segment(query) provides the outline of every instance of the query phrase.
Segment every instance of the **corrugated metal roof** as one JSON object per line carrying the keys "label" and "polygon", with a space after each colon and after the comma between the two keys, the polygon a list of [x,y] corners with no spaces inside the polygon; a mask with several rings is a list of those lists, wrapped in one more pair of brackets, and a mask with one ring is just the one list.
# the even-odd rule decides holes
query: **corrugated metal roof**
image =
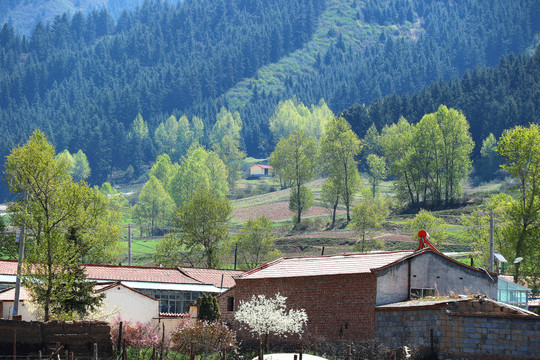
{"label": "corrugated metal roof", "polygon": [[372,269],[376,269],[392,263],[412,254],[415,251],[396,251],[392,252],[383,252],[356,254],[348,254],[324,256],[308,257],[283,258],[250,271],[241,276],[242,279],[253,279],[312,276],[331,275],[366,273],[370,273]]}

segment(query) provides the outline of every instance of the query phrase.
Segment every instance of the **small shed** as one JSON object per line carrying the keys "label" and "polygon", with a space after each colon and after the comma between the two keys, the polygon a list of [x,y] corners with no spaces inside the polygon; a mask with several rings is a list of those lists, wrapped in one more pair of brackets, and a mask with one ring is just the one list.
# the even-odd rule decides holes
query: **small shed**
{"label": "small shed", "polygon": [[268,177],[273,176],[274,172],[274,168],[269,165],[255,164],[250,167],[250,176],[253,177]]}
{"label": "small shed", "polygon": [[378,344],[391,348],[397,348],[405,345],[415,347],[424,347],[437,354],[439,359],[520,359],[537,359],[540,352],[540,316],[518,307],[500,302],[481,296],[462,296],[456,297],[440,297],[429,299],[415,300],[383,305],[375,307],[376,319],[376,340]]}

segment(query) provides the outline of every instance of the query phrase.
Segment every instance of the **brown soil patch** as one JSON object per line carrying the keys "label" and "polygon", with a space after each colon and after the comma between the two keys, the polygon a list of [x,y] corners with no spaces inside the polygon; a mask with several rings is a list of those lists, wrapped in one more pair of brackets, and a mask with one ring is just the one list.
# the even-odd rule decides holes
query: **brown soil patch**
{"label": "brown soil patch", "polygon": [[[293,213],[289,209],[289,205],[288,201],[284,201],[280,202],[275,202],[234,209],[233,214],[233,219],[239,221],[243,222],[251,218],[256,218],[263,215],[267,216],[272,221],[277,221],[291,219]],[[327,215],[329,216],[329,210],[323,207],[317,206],[312,206],[309,211],[303,214],[304,217]]]}

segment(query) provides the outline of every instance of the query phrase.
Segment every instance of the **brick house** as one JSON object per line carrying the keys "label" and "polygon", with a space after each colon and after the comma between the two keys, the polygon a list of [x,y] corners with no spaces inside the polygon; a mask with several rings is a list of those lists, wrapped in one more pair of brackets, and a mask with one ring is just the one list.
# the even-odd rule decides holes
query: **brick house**
{"label": "brick house", "polygon": [[[409,300],[411,298],[430,295],[469,294],[483,294],[493,298],[497,296],[497,274],[492,273],[463,264],[431,249],[426,248],[418,251],[402,251],[306,257],[282,258],[247,272],[236,278],[236,285],[218,296],[222,320],[229,322],[234,329],[238,331],[239,327],[234,321],[234,314],[240,302],[249,300],[252,295],[263,294],[270,297],[277,293],[287,297],[286,304],[288,308],[305,309],[308,316],[307,333],[313,336],[322,336],[328,343],[344,340],[358,341],[375,339],[375,306]],[[249,335],[240,330],[239,338],[249,341]]]}

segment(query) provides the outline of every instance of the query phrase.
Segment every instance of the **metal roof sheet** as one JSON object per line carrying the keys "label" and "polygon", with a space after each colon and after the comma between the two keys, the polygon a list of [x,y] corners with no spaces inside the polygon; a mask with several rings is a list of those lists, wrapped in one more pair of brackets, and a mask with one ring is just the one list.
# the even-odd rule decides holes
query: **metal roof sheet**
{"label": "metal roof sheet", "polygon": [[348,254],[324,256],[308,257],[283,258],[248,272],[241,276],[242,279],[253,279],[312,276],[331,275],[366,273],[370,273],[372,269],[376,269],[392,263],[412,254],[415,251],[396,251],[392,252],[383,252],[356,254]]}

